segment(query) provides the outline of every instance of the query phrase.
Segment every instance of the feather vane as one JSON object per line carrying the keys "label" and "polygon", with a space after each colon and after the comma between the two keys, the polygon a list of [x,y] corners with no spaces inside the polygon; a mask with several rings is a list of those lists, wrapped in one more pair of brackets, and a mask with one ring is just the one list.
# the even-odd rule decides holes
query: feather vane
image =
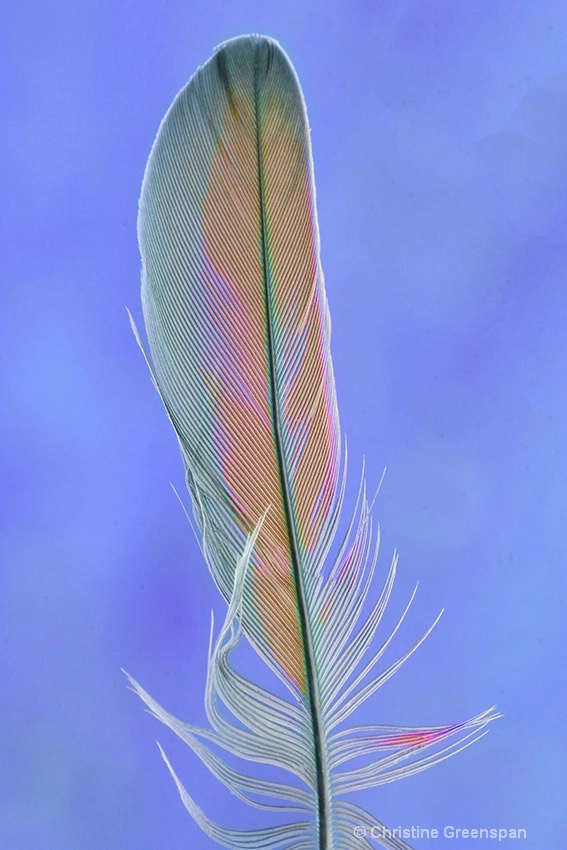
{"label": "feather vane", "polygon": [[[230,791],[254,807],[300,814],[302,819],[256,830],[231,830],[213,823],[197,806],[165,758],[187,810],[209,837],[229,848],[287,848],[291,850],[339,850],[372,846],[354,828],[361,824],[389,850],[408,848],[369,814],[340,798],[345,794],[419,772],[471,743],[496,715],[492,710],[457,725],[418,728],[342,725],[356,709],[401,668],[426,638],[435,624],[396,662],[372,675],[405,619],[414,596],[394,627],[377,648],[373,646],[394,586],[398,559],[395,555],[376,601],[365,615],[380,549],[362,476],[351,524],[331,566],[326,564],[343,510],[347,463],[341,439],[330,350],[330,324],[321,266],[309,130],[301,88],[289,60],[277,43],[262,36],[244,36],[223,44],[180,92],[162,123],[148,163],[140,200],[139,237],[142,256],[142,298],[152,375],[179,440],[204,555],[214,579],[228,605],[227,617],[210,651],[205,703],[210,729],[196,728],[173,717],[131,678],[131,685],[158,719],[175,732]],[[230,656],[245,637],[290,690],[290,702],[246,679],[234,669]],[[246,761],[272,764],[291,775],[290,783],[263,779],[227,764],[219,749]],[[347,770],[342,765],[358,758],[372,759]]]}

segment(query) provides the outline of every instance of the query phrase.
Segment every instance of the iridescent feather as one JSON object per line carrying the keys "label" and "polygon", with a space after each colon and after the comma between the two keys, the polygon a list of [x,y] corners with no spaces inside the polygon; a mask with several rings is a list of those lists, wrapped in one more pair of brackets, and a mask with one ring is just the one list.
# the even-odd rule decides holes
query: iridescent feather
{"label": "iridescent feather", "polygon": [[[234,794],[254,806],[301,813],[300,820],[248,831],[234,831],[209,821],[173,774],[187,809],[207,834],[226,847],[331,850],[371,846],[367,838],[355,837],[354,828],[361,824],[386,847],[400,850],[408,845],[379,831],[379,821],[341,798],[346,793],[410,775],[468,745],[495,715],[488,711],[462,724],[420,729],[342,726],[352,712],[394,674],[426,637],[380,674],[369,677],[404,619],[378,648],[374,640],[393,587],[397,562],[393,560],[382,591],[369,613],[363,615],[379,551],[363,483],[348,533],[333,564],[326,564],[342,512],[346,464],[341,458],[341,440],[330,351],[330,324],[321,266],[309,130],[301,89],[289,59],[275,41],[259,36],[244,36],[223,44],[177,96],[161,126],[148,163],[140,202],[139,235],[143,264],[142,298],[153,376],[179,440],[204,553],[215,582],[229,605],[227,618],[210,654],[206,704],[211,730],[193,728],[171,716],[131,679],[133,685],[153,713],[179,735]],[[233,669],[229,657],[243,634],[288,687],[293,697],[289,703],[246,680]],[[246,760],[271,763],[293,774],[300,782],[289,785],[255,778],[230,766],[208,747],[211,742]],[[338,768],[349,760],[371,756],[350,771]]]}

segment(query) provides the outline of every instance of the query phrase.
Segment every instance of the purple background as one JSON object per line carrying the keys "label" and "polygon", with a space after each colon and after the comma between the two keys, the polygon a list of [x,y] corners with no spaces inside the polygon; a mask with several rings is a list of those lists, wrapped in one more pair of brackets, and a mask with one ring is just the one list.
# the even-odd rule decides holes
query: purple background
{"label": "purple background", "polygon": [[[297,68],[307,100],[312,130],[324,267],[333,322],[333,350],[343,428],[349,439],[353,481],[365,452],[371,486],[389,469],[376,509],[383,531],[382,572],[395,545],[402,558],[392,613],[398,613],[418,578],[418,599],[394,651],[402,652],[445,606],[443,621],[423,648],[362,713],[361,721],[421,724],[456,722],[496,702],[505,715],[480,744],[430,772],[356,797],[390,826],[526,827],[529,841],[503,845],[563,849],[565,657],[566,325],[567,289],[567,6],[558,0],[423,0],[332,2],[69,2],[11,3],[4,10],[1,87],[2,105],[2,365],[9,412],[4,421],[0,659],[1,688],[0,847],[10,850],[170,850],[213,847],[185,813],[154,744],[158,736],[199,803],[227,825],[268,823],[271,816],[246,809],[209,777],[193,755],[147,714],[125,685],[121,665],[138,678],[159,701],[186,720],[201,723],[210,609],[223,610],[169,481],[183,491],[183,474],[175,440],[130,332],[124,304],[140,319],[136,208],[144,166],[159,122],[177,90],[221,40],[250,30],[279,39]],[[416,848],[480,845],[480,841],[415,841]]]}

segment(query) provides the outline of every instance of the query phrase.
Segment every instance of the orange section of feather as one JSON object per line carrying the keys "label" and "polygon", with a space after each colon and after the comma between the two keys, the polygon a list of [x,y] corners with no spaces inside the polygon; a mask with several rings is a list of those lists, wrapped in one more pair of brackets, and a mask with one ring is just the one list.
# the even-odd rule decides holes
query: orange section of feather
{"label": "orange section of feather", "polygon": [[338,459],[337,454],[338,428],[334,428],[333,414],[335,409],[334,387],[328,348],[328,333],[324,334],[324,324],[327,320],[314,224],[315,214],[307,127],[305,123],[298,123],[296,113],[289,113],[285,100],[274,89],[268,89],[261,111],[261,134],[269,265],[273,288],[274,323],[277,329],[275,340],[282,405],[282,418],[291,477],[297,531],[302,550],[309,552],[316,546],[336,488]]}
{"label": "orange section of feather", "polygon": [[[212,358],[208,357],[213,404],[216,432],[215,438],[229,499],[240,527],[248,534],[269,505],[270,509],[258,539],[251,566],[250,584],[254,595],[254,618],[260,625],[265,642],[276,663],[300,690],[305,690],[305,673],[297,609],[297,599],[290,561],[290,545],[282,501],[281,475],[274,446],[274,429],[269,380],[262,256],[260,248],[260,206],[256,163],[255,124],[248,102],[236,102],[227,119],[231,132],[222,133],[213,162],[203,207],[203,227],[209,274],[217,283],[207,291],[207,317],[214,316],[217,329],[217,348]],[[240,165],[235,178],[231,164],[237,158]],[[227,184],[232,184],[232,191],[227,195]]]}

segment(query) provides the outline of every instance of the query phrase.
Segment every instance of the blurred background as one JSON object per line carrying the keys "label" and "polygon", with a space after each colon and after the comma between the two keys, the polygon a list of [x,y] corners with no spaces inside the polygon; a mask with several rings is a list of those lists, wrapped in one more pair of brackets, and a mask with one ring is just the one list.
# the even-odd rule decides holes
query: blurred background
{"label": "blurred background", "polygon": [[[145,712],[119,670],[124,666],[165,706],[184,719],[201,725],[210,611],[224,611],[170,482],[183,492],[183,472],[176,441],[129,328],[125,306],[141,321],[136,216],[142,174],[158,125],[175,94],[221,40],[249,31],[277,37],[297,68],[306,98],[312,130],[323,260],[333,324],[333,349],[342,425],[350,443],[351,499],[364,454],[371,490],[389,468],[375,510],[382,529],[381,576],[396,546],[400,553],[400,576],[391,608],[395,618],[419,579],[419,594],[391,656],[401,654],[445,607],[442,621],[422,649],[361,713],[361,722],[426,725],[457,722],[495,703],[505,716],[477,746],[429,772],[354,797],[389,826],[526,828],[529,839],[508,845],[559,850],[565,842],[565,549],[567,310],[567,5],[559,0],[396,0],[294,0],[271,4],[250,0],[22,2],[3,6],[0,90],[2,99],[0,236],[2,263],[1,363],[4,398],[0,598],[0,847],[4,850],[212,850],[213,846],[186,814],[154,744],[157,737],[200,805],[226,825],[265,825],[271,816],[247,809],[207,775],[193,754]],[[416,848],[471,845],[466,839],[415,840]]]}

